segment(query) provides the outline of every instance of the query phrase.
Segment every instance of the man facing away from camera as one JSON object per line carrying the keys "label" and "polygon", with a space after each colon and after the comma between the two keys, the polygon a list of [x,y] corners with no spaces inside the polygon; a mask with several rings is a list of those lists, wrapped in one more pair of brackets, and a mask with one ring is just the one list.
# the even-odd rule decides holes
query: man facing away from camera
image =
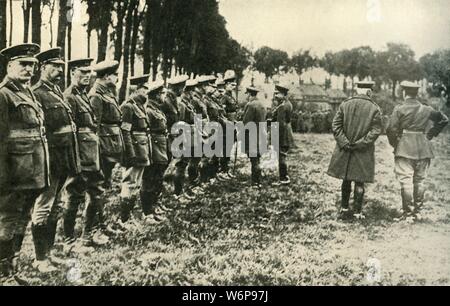
{"label": "man facing away from camera", "polygon": [[[337,144],[333,153],[327,174],[336,178],[342,179],[341,194],[341,205],[340,218],[345,220],[354,217],[359,219],[364,218],[362,211],[365,189],[364,183],[370,183],[374,181],[375,163],[375,148],[374,143],[382,131],[381,112],[379,107],[371,100],[372,90],[375,82],[357,82],[357,95],[343,102],[339,107],[333,121],[332,128],[335,140]],[[354,205],[352,213],[349,208],[349,201],[352,189],[351,183],[354,182]]]}
{"label": "man facing away from camera", "polygon": [[[402,207],[403,210],[402,219],[410,218],[415,219],[420,219],[420,211],[423,205],[425,188],[424,185],[431,159],[434,158],[431,145],[430,140],[437,136],[448,123],[448,118],[441,112],[435,110],[430,106],[424,105],[417,100],[419,85],[406,81],[401,83],[404,95],[404,103],[395,107],[389,121],[387,130],[387,134],[390,144],[394,147],[395,163],[395,170],[396,176],[401,185]],[[431,121],[432,126],[428,131],[427,129]]]}

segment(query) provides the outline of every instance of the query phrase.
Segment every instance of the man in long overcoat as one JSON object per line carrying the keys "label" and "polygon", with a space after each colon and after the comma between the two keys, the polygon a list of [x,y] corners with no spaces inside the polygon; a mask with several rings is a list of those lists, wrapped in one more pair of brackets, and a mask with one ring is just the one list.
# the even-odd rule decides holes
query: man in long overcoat
{"label": "man in long overcoat", "polygon": [[380,108],[370,99],[374,82],[357,82],[357,95],[343,102],[338,109],[333,121],[332,128],[336,144],[327,173],[332,176],[343,180],[341,188],[341,218],[345,219],[351,216],[349,209],[349,201],[351,193],[351,183],[355,182],[354,193],[354,217],[359,218],[365,217],[361,214],[365,190],[364,184],[373,182],[375,169],[375,148],[374,143],[382,131],[381,116]]}

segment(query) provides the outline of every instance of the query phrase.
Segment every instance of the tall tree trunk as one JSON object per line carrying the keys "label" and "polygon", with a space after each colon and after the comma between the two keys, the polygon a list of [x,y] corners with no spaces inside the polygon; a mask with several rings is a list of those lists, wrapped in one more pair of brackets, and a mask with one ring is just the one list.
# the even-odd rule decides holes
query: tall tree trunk
{"label": "tall tree trunk", "polygon": [[139,10],[138,6],[136,6],[133,17],[132,35],[131,39],[130,54],[130,70],[131,76],[135,76],[135,62],[136,48],[139,29],[140,21],[141,23],[141,18],[142,14],[139,14]]}
{"label": "tall tree trunk", "polygon": [[152,36],[152,5],[151,0],[146,0],[146,7],[144,21],[144,30],[143,53],[143,70],[144,74],[146,74],[150,72],[151,64],[151,50],[152,46],[151,45],[152,39],[151,34]]}
{"label": "tall tree trunk", "polygon": [[41,12],[41,0],[32,0],[31,6],[31,10],[32,36],[32,42],[41,45],[41,27],[42,23]]}
{"label": "tall tree trunk", "polygon": [[[10,18],[10,28],[9,28],[9,46],[11,46],[12,45],[12,35],[13,35],[13,21],[14,21],[14,18],[13,18],[13,0],[11,0],[9,1],[9,18]],[[4,21],[6,26],[6,15],[5,15],[5,21]],[[4,0],[5,4],[4,5],[6,6],[6,0]],[[5,8],[5,10],[4,10],[5,13],[6,14],[6,7],[4,7]],[[3,9],[3,3],[1,5]],[[6,31],[6,27],[5,27],[5,31]],[[1,0],[3,2],[3,0]]]}
{"label": "tall tree trunk", "polygon": [[[0,0],[0,50],[6,48],[7,44],[7,32],[6,28],[7,22],[6,16],[7,8],[7,0]],[[3,80],[4,76],[6,72],[6,69],[3,57],[0,57],[0,80]]]}
{"label": "tall tree trunk", "polygon": [[119,101],[120,105],[125,99],[126,95],[129,71],[130,47],[131,36],[133,21],[133,12],[138,3],[137,0],[130,0],[125,21],[125,35],[124,42],[123,59],[124,57],[123,63],[123,67],[122,80],[120,89],[119,94]]}
{"label": "tall tree trunk", "polygon": [[120,1],[116,4],[118,5],[117,10],[117,24],[115,28],[115,32],[114,59],[118,61],[120,61],[122,56],[123,50],[123,27],[124,21],[129,4],[130,0],[122,0],[124,1]]}
{"label": "tall tree trunk", "polygon": [[28,42],[29,36],[29,30],[30,18],[31,4],[31,0],[23,0],[22,3],[23,14],[24,22],[24,31],[23,42],[26,43]]}
{"label": "tall tree trunk", "polygon": [[[67,24],[67,61],[69,61],[71,60],[72,48],[72,40],[71,42],[72,34],[72,19],[70,18],[68,23]],[[68,68],[66,74],[67,72],[66,84],[65,84],[67,87],[70,86],[71,80],[70,75],[70,71]]]}
{"label": "tall tree trunk", "polygon": [[108,39],[108,29],[109,23],[105,23],[107,24],[103,24],[101,29],[96,29],[98,39],[97,58],[97,62],[101,62],[101,61],[105,60],[106,56],[107,47]]}
{"label": "tall tree trunk", "polygon": [[68,17],[67,19],[68,8],[67,4],[68,0],[59,0],[59,15],[58,22],[57,39],[57,43],[56,45],[61,48],[61,54],[65,56],[66,36]]}
{"label": "tall tree trunk", "polygon": [[52,0],[51,4],[50,5],[50,15],[49,19],[50,37],[50,48],[54,47],[53,46],[54,35],[53,24],[53,19],[54,15],[55,5],[56,0]]}

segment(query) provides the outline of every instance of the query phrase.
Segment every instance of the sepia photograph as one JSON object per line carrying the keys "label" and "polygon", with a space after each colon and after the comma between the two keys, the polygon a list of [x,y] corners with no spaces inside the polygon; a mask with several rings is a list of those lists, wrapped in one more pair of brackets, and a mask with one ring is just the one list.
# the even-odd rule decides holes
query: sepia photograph
{"label": "sepia photograph", "polygon": [[268,286],[450,286],[450,0],[0,0],[0,286],[177,286],[173,301],[215,303],[251,302],[268,303],[278,300]]}

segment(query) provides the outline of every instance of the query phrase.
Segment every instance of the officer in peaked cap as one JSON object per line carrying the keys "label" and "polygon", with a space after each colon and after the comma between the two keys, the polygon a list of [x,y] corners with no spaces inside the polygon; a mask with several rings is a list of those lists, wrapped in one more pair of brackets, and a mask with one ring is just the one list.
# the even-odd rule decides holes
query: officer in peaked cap
{"label": "officer in peaked cap", "polygon": [[120,108],[120,103],[118,100],[116,87],[118,80],[118,75],[117,70],[119,66],[119,61],[104,61],[97,64],[92,68],[97,73],[97,78],[92,89],[89,93],[90,102],[95,112],[99,125],[100,151],[102,172],[104,173],[105,177],[104,187],[107,189],[111,188],[112,182],[112,171],[115,165],[122,162],[123,154],[123,144],[122,135],[120,127],[122,122],[122,114]]}
{"label": "officer in peaked cap", "polygon": [[159,223],[163,218],[164,213],[170,210],[165,206],[158,202],[159,197],[163,189],[163,178],[168,165],[168,149],[167,145],[168,141],[167,134],[167,120],[165,115],[161,110],[162,101],[161,100],[161,95],[164,85],[164,81],[156,81],[149,84],[148,95],[148,100],[146,106],[147,114],[150,126],[149,130],[151,138],[152,147],[151,159],[152,157],[151,165],[145,168],[142,179],[142,185],[140,193],[140,197],[143,213],[145,216],[146,223]]}
{"label": "officer in peaked cap", "polygon": [[[251,86],[246,88],[246,92],[249,96],[248,102],[245,106],[243,116],[243,123],[246,124],[251,123],[251,122],[256,124],[256,129],[257,135],[252,135],[249,130],[245,130],[245,146],[244,150],[250,159],[251,163],[251,182],[253,186],[258,188],[261,187],[261,176],[260,159],[262,152],[259,151],[259,135],[262,131],[260,129],[259,123],[266,122],[266,110],[262,103],[257,97],[259,89]],[[256,139],[256,142],[250,140]]]}
{"label": "officer in peaked cap", "polygon": [[[340,218],[347,219],[352,217],[359,218],[364,218],[362,212],[365,190],[365,183],[370,183],[374,181],[375,167],[375,159],[374,155],[375,147],[375,142],[382,130],[381,115],[381,110],[371,99],[374,82],[361,81],[357,83],[357,95],[343,102],[339,107],[334,118],[332,126],[333,133],[336,141],[336,146],[332,156],[328,170],[328,175],[342,180],[341,191],[341,205]],[[349,209],[349,201],[352,188],[352,182],[354,182],[354,208],[352,213]]]}
{"label": "officer in peaked cap", "polygon": [[20,251],[26,228],[30,220],[30,212],[36,199],[44,188],[49,186],[49,163],[47,141],[45,134],[44,113],[40,104],[28,86],[34,70],[34,66],[38,60],[34,57],[39,51],[40,47],[35,44],[22,44],[1,50],[0,54],[7,59],[7,74],[0,86],[0,208],[0,278],[10,276],[13,272],[13,258],[16,252]]}
{"label": "officer in peaked cap", "polygon": [[[90,84],[90,80],[92,76],[91,58],[73,59],[67,63],[71,76],[71,85],[65,90],[64,95],[65,100],[71,107],[77,128],[77,137],[79,146],[81,170],[79,174],[70,177],[66,187],[67,195],[67,200],[63,215],[64,240],[66,245],[71,246],[75,243],[75,227],[77,214],[80,208],[85,207],[85,214],[82,233],[78,250],[84,249],[92,251],[93,237],[93,226],[99,207],[102,203],[103,189],[100,185],[103,183],[104,177],[100,169],[100,162],[98,132],[98,123],[97,118],[89,100],[87,89]],[[106,241],[97,240],[97,243],[105,243]],[[89,200],[86,202],[86,192],[89,196]]]}
{"label": "officer in peaked cap", "polygon": [[272,185],[278,186],[290,184],[290,179],[288,175],[288,166],[286,161],[288,153],[293,141],[291,122],[291,120],[293,109],[291,102],[287,98],[287,96],[289,89],[286,85],[280,84],[275,84],[274,102],[276,106],[272,113],[272,122],[278,122],[279,140],[279,148],[277,148],[279,156],[278,160],[279,162],[279,182],[276,182]]}
{"label": "officer in peaked cap", "polygon": [[171,151],[170,149],[172,141],[177,135],[171,133],[171,129],[174,124],[179,121],[184,119],[184,108],[177,100],[182,95],[186,82],[189,78],[187,75],[180,75],[171,78],[167,80],[168,86],[163,103],[162,102],[161,109],[165,115],[167,120],[168,136],[168,153],[169,163],[172,158]]}
{"label": "officer in peaked cap", "polygon": [[49,145],[50,167],[50,185],[38,198],[35,204],[32,217],[32,233],[35,246],[36,256],[35,266],[41,272],[50,272],[56,270],[47,257],[50,252],[55,240],[59,211],[59,205],[63,187],[69,177],[77,175],[80,171],[80,164],[78,144],[74,116],[71,107],[64,99],[62,92],[57,84],[64,76],[64,69],[65,61],[60,57],[61,48],[53,48],[35,55],[41,65],[41,74],[40,79],[33,87],[33,92],[44,108],[46,131]]}
{"label": "officer in peaked cap", "polygon": [[407,218],[420,219],[420,211],[423,207],[424,201],[425,186],[424,182],[427,176],[427,171],[434,156],[430,140],[439,135],[439,134],[448,123],[448,119],[443,112],[434,110],[431,106],[423,105],[417,98],[418,91],[420,86],[409,81],[405,81],[400,84],[404,92],[404,103],[395,107],[389,121],[388,127],[386,132],[390,143],[394,148],[395,162],[395,172],[401,186],[402,207],[403,213],[402,218]]}
{"label": "officer in peaked cap", "polygon": [[129,221],[131,211],[137,202],[143,175],[145,167],[151,166],[151,155],[152,151],[149,131],[150,125],[146,107],[147,101],[149,74],[130,78],[130,83],[132,91],[128,100],[121,105],[122,117],[122,125],[121,125],[125,148],[125,153],[123,165],[126,167],[121,186],[120,200],[121,214],[121,223]]}
{"label": "officer in peaked cap", "polygon": [[[223,128],[234,128],[233,125],[237,120],[237,116],[238,104],[236,100],[233,95],[236,88],[236,73],[232,70],[227,70],[224,75],[223,80],[225,84],[225,91],[221,99],[220,104],[224,109],[227,122]],[[234,174],[230,172],[229,165],[233,144],[235,143],[236,137],[235,132],[231,139],[227,139],[226,133],[224,133],[223,140],[223,156],[220,161],[220,169],[221,173],[217,176],[219,180],[225,180],[235,178]]]}

